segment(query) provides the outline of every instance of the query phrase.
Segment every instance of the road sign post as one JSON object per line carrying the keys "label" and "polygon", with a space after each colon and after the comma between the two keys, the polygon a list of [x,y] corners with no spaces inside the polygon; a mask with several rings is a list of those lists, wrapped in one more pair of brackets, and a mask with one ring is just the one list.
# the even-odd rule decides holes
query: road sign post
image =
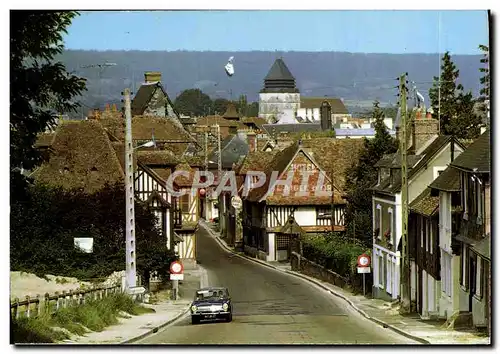
{"label": "road sign post", "polygon": [[178,262],[179,261],[175,261],[171,263],[170,268],[170,280],[172,281],[173,297],[174,300],[178,300],[178,290],[179,280],[184,280],[183,267],[182,263]]}
{"label": "road sign post", "polygon": [[242,199],[238,196],[236,195],[231,198],[231,204],[233,207],[235,211],[235,225],[236,225],[234,245],[236,251],[243,251],[243,230],[241,217],[242,205]]}
{"label": "road sign post", "polygon": [[365,297],[366,293],[366,275],[367,273],[371,273],[371,267],[370,269],[371,261],[370,256],[366,255],[367,254],[363,254],[359,256],[358,255],[357,266],[357,272],[362,274],[363,278],[363,294]]}

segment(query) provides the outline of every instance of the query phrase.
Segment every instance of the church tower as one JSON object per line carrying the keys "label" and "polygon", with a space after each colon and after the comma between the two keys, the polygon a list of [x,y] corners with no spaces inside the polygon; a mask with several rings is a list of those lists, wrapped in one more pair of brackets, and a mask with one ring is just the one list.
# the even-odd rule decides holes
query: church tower
{"label": "church tower", "polygon": [[264,86],[259,95],[259,117],[266,118],[269,123],[275,123],[280,121],[283,116],[295,117],[300,105],[300,95],[299,91],[296,87],[295,79],[286,65],[282,58],[277,58],[264,80]]}

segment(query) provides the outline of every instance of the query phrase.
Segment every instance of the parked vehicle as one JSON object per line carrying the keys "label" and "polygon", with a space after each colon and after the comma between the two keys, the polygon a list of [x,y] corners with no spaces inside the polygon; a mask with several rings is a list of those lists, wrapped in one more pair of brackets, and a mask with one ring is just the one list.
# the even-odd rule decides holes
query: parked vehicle
{"label": "parked vehicle", "polygon": [[195,298],[191,305],[191,314],[192,324],[197,324],[202,320],[209,319],[214,320],[219,319],[223,319],[227,322],[232,322],[232,311],[233,309],[228,289],[224,287],[208,287],[197,290],[195,294]]}

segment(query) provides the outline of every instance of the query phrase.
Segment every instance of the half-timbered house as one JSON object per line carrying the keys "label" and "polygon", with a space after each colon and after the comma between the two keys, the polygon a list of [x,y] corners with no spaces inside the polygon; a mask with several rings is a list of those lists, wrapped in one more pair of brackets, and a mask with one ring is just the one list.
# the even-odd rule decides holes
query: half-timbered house
{"label": "half-timbered house", "polygon": [[[249,190],[248,196],[244,196],[243,217],[244,243],[247,250],[257,254],[260,258],[270,261],[284,261],[290,257],[290,234],[282,231],[291,216],[304,232],[316,233],[321,232],[340,232],[344,230],[344,221],[345,201],[342,197],[344,193],[344,171],[358,156],[362,144],[353,140],[338,140],[330,138],[314,138],[296,142],[280,151],[260,152],[247,155],[248,163],[244,162],[239,172],[241,176],[250,171],[262,171],[267,176],[266,181],[261,187],[251,189],[251,179],[246,177],[243,189]],[[293,175],[290,184],[284,185],[276,182],[285,180]],[[302,178],[305,174],[309,176],[306,184]],[[278,178],[272,182],[273,171]]]}

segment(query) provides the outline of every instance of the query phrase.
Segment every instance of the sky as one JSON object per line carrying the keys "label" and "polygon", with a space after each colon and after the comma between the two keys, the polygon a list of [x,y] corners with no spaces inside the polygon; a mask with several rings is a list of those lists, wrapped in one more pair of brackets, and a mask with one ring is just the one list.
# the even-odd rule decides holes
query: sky
{"label": "sky", "polygon": [[478,44],[488,44],[488,31],[487,12],[483,10],[403,10],[349,11],[345,10],[303,11],[166,11],[82,11],[80,16],[74,19],[65,38],[66,49],[103,50],[154,50],[171,51],[180,50],[203,51],[248,51],[252,50],[271,51],[342,51],[360,53],[440,53],[448,50],[453,54],[479,54]]}

